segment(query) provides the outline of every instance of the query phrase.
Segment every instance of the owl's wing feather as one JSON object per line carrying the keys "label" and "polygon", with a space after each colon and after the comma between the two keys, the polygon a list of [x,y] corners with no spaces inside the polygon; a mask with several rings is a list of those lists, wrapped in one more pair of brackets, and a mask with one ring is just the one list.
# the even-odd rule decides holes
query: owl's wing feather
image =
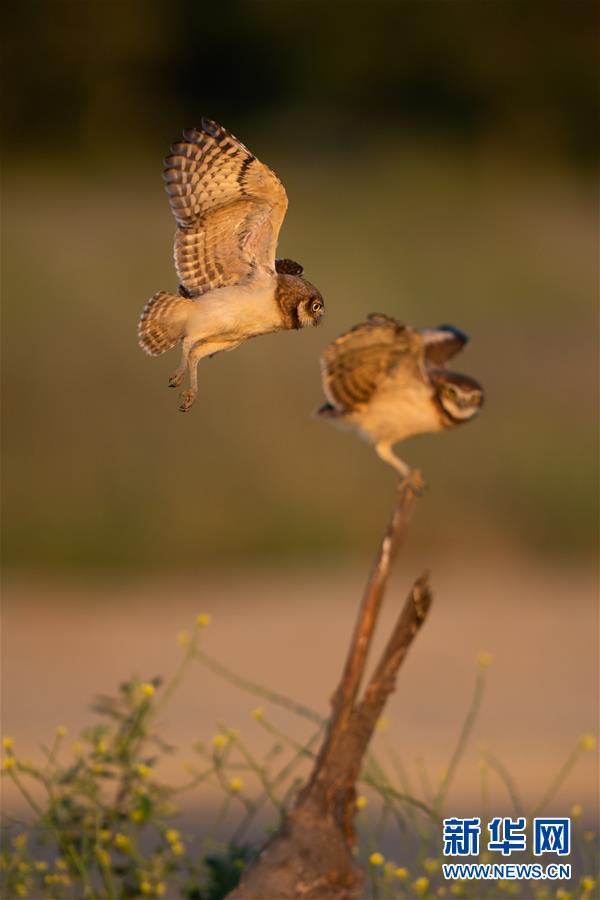
{"label": "owl's wing feather", "polygon": [[458,354],[469,341],[468,335],[456,327],[448,325],[442,325],[434,329],[427,329],[420,332],[424,342],[424,351],[426,363],[437,368],[442,367],[451,359]]}
{"label": "owl's wing feather", "polygon": [[366,323],[361,323],[335,340],[326,348],[321,357],[321,366],[324,391],[330,403],[339,412],[349,412],[367,404],[375,393],[393,374],[400,360],[410,361],[420,375],[422,360],[422,342],[418,334],[390,317],[379,314],[371,314]]}
{"label": "owl's wing feather", "polygon": [[175,264],[181,283],[191,297],[196,298],[214,288],[233,285],[250,278],[257,269],[274,271],[277,240],[287,206],[287,198],[284,188],[275,174],[255,157],[228,131],[210,120],[202,118],[200,128],[184,130],[183,140],[172,145],[172,154],[165,159],[164,177],[170,205],[178,225],[174,248]]}

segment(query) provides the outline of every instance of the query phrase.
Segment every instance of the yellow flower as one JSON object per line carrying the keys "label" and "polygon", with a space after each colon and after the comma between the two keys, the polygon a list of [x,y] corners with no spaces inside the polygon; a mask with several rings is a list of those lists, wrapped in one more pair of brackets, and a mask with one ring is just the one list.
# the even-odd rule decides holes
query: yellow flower
{"label": "yellow flower", "polygon": [[235,777],[229,780],[229,787],[232,792],[236,793],[242,791],[243,787],[243,783],[242,779],[238,777]]}
{"label": "yellow flower", "polygon": [[251,716],[254,720],[259,721],[263,719],[265,714],[264,709],[259,706],[251,711]]}
{"label": "yellow flower", "polygon": [[90,769],[93,774],[100,775],[104,773],[105,769],[103,765],[103,764],[96,762],[96,763],[91,764]]}
{"label": "yellow flower", "polygon": [[139,884],[140,890],[143,894],[151,894],[153,890],[152,885],[146,878]]}
{"label": "yellow flower", "polygon": [[560,888],[556,892],[556,900],[570,900],[571,896],[571,893]]}
{"label": "yellow flower", "polygon": [[15,837],[12,841],[13,847],[16,849],[22,849],[26,846],[27,838],[25,834],[20,834]]}
{"label": "yellow flower", "polygon": [[596,882],[594,878],[589,876],[586,876],[581,879],[580,885],[584,893],[590,893],[596,886]]}
{"label": "yellow flower", "polygon": [[450,886],[450,893],[455,896],[460,896],[465,893],[465,889],[463,884],[459,883],[455,883]]}
{"label": "yellow flower", "polygon": [[394,873],[396,878],[400,880],[407,880],[409,872],[404,866],[396,868]]}
{"label": "yellow flower", "polygon": [[102,738],[98,740],[95,746],[95,753],[99,755],[104,755],[108,752],[108,747],[107,743],[105,739]]}
{"label": "yellow flower", "polygon": [[172,853],[176,856],[180,856],[184,854],[184,845],[180,842],[176,842],[171,845],[171,849]]}
{"label": "yellow flower", "polygon": [[58,725],[55,730],[55,734],[57,738],[64,738],[67,734],[68,732],[66,726],[62,725]]}
{"label": "yellow flower", "polygon": [[200,628],[206,627],[211,624],[212,619],[210,614],[202,613],[197,615],[196,620],[196,625]]}
{"label": "yellow flower", "polygon": [[597,744],[596,737],[591,734],[584,734],[580,739],[579,744],[580,748],[585,751],[592,751],[596,749]]}
{"label": "yellow flower", "polygon": [[488,667],[492,665],[493,660],[493,656],[488,652],[482,651],[477,656],[477,663],[479,668],[483,669]]}
{"label": "yellow flower", "polygon": [[44,877],[44,882],[49,885],[56,884],[59,880],[59,876],[55,874],[46,874]]}
{"label": "yellow flower", "polygon": [[111,839],[111,831],[108,829],[103,829],[99,831],[99,836],[100,840],[104,843],[108,843]]}
{"label": "yellow flower", "polygon": [[166,889],[165,884],[162,882],[158,882],[155,887],[155,892],[158,897],[160,897],[164,896]]}
{"label": "yellow flower", "polygon": [[132,846],[131,839],[127,835],[120,833],[115,834],[114,842],[115,846],[124,853],[127,853],[131,852]]}
{"label": "yellow flower", "polygon": [[444,897],[446,893],[446,888],[442,886],[437,889],[437,896],[442,897]]}
{"label": "yellow flower", "polygon": [[60,870],[61,871],[65,871],[68,869],[68,865],[65,859],[61,857],[60,857],[56,859],[55,865],[56,869]]}
{"label": "yellow flower", "polygon": [[47,870],[48,867],[46,862],[44,861],[36,861],[34,864],[34,868],[39,872],[43,872]]}
{"label": "yellow flower", "polygon": [[386,878],[391,879],[393,878],[396,870],[396,865],[393,861],[389,861],[385,863],[383,868]]}
{"label": "yellow flower", "polygon": [[581,817],[583,810],[582,806],[580,804],[576,804],[571,807],[570,813],[571,817],[576,818],[577,818]]}
{"label": "yellow flower", "polygon": [[15,893],[20,897],[26,897],[27,895],[27,889],[25,885],[21,883],[19,883],[15,885]]}
{"label": "yellow flower", "polygon": [[14,739],[9,736],[5,736],[2,740],[2,746],[4,750],[8,751],[12,751],[14,748]]}
{"label": "yellow flower", "polygon": [[69,875],[67,874],[63,874],[58,877],[60,881],[63,885],[68,886],[71,884],[71,879]]}
{"label": "yellow flower", "polygon": [[217,748],[223,748],[228,742],[228,736],[221,734],[216,734],[212,740],[213,745]]}
{"label": "yellow flower", "polygon": [[429,886],[429,879],[423,876],[416,879],[413,885],[415,891],[417,895],[422,896],[426,893]]}
{"label": "yellow flower", "polygon": [[168,829],[165,833],[165,837],[168,843],[175,843],[179,841],[180,837],[180,832],[175,829]]}
{"label": "yellow flower", "polygon": [[149,776],[152,771],[151,767],[143,763],[139,763],[136,767],[136,771],[141,778],[145,778]]}
{"label": "yellow flower", "polygon": [[96,848],[95,854],[98,861],[101,866],[108,869],[111,865],[111,858],[110,853],[106,850],[102,848]]}
{"label": "yellow flower", "polygon": [[6,757],[2,762],[2,768],[6,771],[13,769],[16,763],[15,757]]}
{"label": "yellow flower", "polygon": [[83,743],[79,741],[73,743],[71,748],[74,755],[77,756],[83,756],[85,749]]}
{"label": "yellow flower", "polygon": [[140,689],[143,696],[149,698],[153,697],[155,693],[155,689],[154,685],[148,682],[145,682],[140,685]]}
{"label": "yellow flower", "polygon": [[382,733],[389,731],[389,721],[386,717],[382,716],[377,720],[375,730]]}
{"label": "yellow flower", "polygon": [[144,812],[140,809],[135,809],[131,812],[130,817],[133,822],[137,824],[141,823],[144,819]]}
{"label": "yellow flower", "polygon": [[382,854],[378,852],[373,852],[369,857],[369,863],[374,866],[380,866],[384,864],[385,860]]}
{"label": "yellow flower", "polygon": [[361,810],[365,808],[368,802],[367,798],[366,797],[361,795],[357,797],[355,803],[356,809]]}
{"label": "yellow flower", "polygon": [[440,866],[440,860],[432,858],[426,858],[423,863],[424,869],[430,874],[434,874],[439,870]]}
{"label": "yellow flower", "polygon": [[191,635],[186,631],[181,631],[176,635],[176,640],[179,646],[184,647],[188,646],[191,641]]}

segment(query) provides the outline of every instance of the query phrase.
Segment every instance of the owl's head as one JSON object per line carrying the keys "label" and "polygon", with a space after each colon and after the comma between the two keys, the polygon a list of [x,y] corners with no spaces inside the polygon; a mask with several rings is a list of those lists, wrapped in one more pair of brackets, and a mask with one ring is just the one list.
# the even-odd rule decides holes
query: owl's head
{"label": "owl's head", "polygon": [[324,312],[324,302],[320,291],[303,277],[282,274],[278,274],[275,298],[278,304],[282,315],[283,327],[287,329],[297,329],[310,326],[315,326],[319,324]]}
{"label": "owl's head", "polygon": [[434,370],[429,374],[434,387],[435,397],[444,418],[444,424],[448,427],[466,422],[478,414],[484,402],[484,392],[482,387],[472,378],[466,375],[440,370]]}

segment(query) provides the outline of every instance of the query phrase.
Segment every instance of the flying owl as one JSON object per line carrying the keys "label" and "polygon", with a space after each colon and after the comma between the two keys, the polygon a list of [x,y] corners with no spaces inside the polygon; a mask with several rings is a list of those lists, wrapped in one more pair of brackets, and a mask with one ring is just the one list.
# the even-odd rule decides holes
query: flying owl
{"label": "flying owl", "polygon": [[318,411],[318,415],[343,426],[353,427],[371,444],[382,459],[390,464],[404,477],[409,476],[411,468],[394,454],[392,446],[405,439],[419,434],[442,431],[465,423],[477,415],[483,403],[484,393],[480,385],[469,376],[448,371],[445,366],[467,343],[469,337],[455,327],[445,325],[435,329],[418,331],[382,314],[370,314],[366,322],[357,325],[331,343],[322,354],[321,361],[323,387],[328,401]]}
{"label": "flying owl", "polygon": [[181,393],[180,411],[189,411],[197,396],[197,364],[201,358],[235,348],[250,338],[266,333],[318,325],[325,307],[319,290],[303,277],[303,266],[289,259],[274,259],[278,237],[287,207],[286,192],[276,175],[231,134],[214,122],[203,117],[200,127],[183,131],[183,140],[174,144],[165,162],[164,177],[171,207],[177,223],[174,247],[175,266],[180,283],[177,294],[160,291],[147,301],[138,323],[139,345],[150,355],[160,355],[182,341],[182,363],[169,379],[170,387],[180,387],[187,369],[190,387]]}

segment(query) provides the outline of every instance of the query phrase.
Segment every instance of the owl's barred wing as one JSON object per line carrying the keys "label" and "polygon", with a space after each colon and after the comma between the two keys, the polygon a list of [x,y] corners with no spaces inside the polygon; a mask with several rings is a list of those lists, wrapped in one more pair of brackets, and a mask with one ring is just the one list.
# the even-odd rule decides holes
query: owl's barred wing
{"label": "owl's barred wing", "polygon": [[458,354],[469,341],[468,335],[456,327],[448,325],[442,325],[437,328],[424,330],[420,332],[424,342],[424,353],[427,364],[437,367],[443,366],[451,359]]}
{"label": "owl's barred wing", "polygon": [[174,249],[176,269],[182,284],[191,297],[197,297],[211,289],[236,284],[259,268],[274,270],[277,239],[287,206],[287,195],[277,176],[248,151],[246,147],[225,129],[210,120],[203,118],[200,127],[183,131],[183,140],[172,145],[171,154],[165,161],[164,177],[171,207],[178,225]]}
{"label": "owl's barred wing", "polygon": [[371,314],[366,323],[361,323],[335,340],[326,348],[321,357],[323,388],[329,402],[340,412],[348,412],[368,403],[373,395],[393,373],[400,360],[414,358],[414,366],[420,367],[421,343],[415,332],[390,317],[378,314]]}

